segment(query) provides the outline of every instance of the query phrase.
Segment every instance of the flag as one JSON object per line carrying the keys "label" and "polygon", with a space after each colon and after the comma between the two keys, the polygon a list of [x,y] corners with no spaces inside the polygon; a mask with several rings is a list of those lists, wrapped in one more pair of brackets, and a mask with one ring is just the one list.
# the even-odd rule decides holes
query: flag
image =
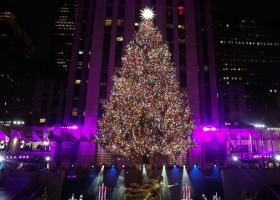
{"label": "flag", "polygon": [[239,144],[241,141],[240,133],[239,133],[235,141],[235,144],[236,146],[239,145]]}
{"label": "flag", "polygon": [[48,142],[51,147],[54,147],[48,137],[47,133],[44,131],[43,136],[43,140]]}
{"label": "flag", "polygon": [[250,131],[249,132],[249,142],[248,140],[249,146],[248,144],[249,148],[249,152],[252,153],[253,152],[252,145],[252,139]]}
{"label": "flag", "polygon": [[6,137],[10,138],[6,135],[0,130],[0,139],[2,140],[6,140]]}
{"label": "flag", "polygon": [[32,140],[37,141],[39,141],[41,144],[42,146],[43,144],[41,140],[38,136],[34,130],[32,132]]}
{"label": "flag", "polygon": [[28,142],[29,142],[29,138],[25,135],[21,129],[19,131],[20,138],[25,141]]}
{"label": "flag", "polygon": [[0,139],[5,141],[7,144],[9,142],[10,138],[6,135],[0,130]]}
{"label": "flag", "polygon": [[48,141],[46,142],[50,143],[50,141],[48,137],[46,132],[44,130],[43,137],[44,141]]}
{"label": "flag", "polygon": [[230,132],[229,131],[228,138],[228,144],[229,152],[233,151],[232,150],[232,148],[231,141]]}

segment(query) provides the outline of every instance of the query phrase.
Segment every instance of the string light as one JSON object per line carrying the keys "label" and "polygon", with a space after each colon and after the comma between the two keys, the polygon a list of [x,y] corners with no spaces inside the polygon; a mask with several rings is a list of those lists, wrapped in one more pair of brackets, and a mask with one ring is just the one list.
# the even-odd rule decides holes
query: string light
{"label": "string light", "polygon": [[[181,152],[185,152],[189,149],[198,145],[192,139],[192,135],[195,125],[187,98],[186,93],[180,92],[179,84],[176,80],[176,75],[167,43],[162,41],[162,36],[157,27],[155,27],[152,20],[143,20],[140,25],[139,30],[136,34],[134,39],[129,43],[125,49],[125,55],[122,59],[122,67],[113,77],[114,86],[104,108],[104,114],[103,119],[99,121],[97,135],[95,139],[107,152],[125,157],[136,158],[145,155],[152,157],[162,154],[174,156]],[[142,14],[143,19],[151,19],[154,15]],[[145,7],[142,13],[148,12]]]}

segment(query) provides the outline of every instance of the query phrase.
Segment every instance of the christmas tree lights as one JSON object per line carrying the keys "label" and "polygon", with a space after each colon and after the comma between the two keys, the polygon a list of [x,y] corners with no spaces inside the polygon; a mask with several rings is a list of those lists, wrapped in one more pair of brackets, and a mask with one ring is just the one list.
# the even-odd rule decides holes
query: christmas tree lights
{"label": "christmas tree lights", "polygon": [[185,152],[196,145],[192,140],[192,133],[195,127],[195,123],[192,117],[186,94],[180,91],[179,85],[175,76],[175,69],[171,60],[171,54],[169,51],[168,44],[162,40],[162,36],[158,28],[154,26],[152,19],[154,15],[145,10],[141,13],[146,13],[148,17],[144,17],[140,25],[139,30],[135,35],[134,39],[130,41],[125,50],[125,54],[122,60],[122,67],[113,77],[114,86],[104,108],[104,114],[103,119],[99,121],[97,135],[95,139],[106,151],[116,155],[133,158],[144,156],[144,155],[152,157],[162,154],[165,154],[173,156],[181,152]]}

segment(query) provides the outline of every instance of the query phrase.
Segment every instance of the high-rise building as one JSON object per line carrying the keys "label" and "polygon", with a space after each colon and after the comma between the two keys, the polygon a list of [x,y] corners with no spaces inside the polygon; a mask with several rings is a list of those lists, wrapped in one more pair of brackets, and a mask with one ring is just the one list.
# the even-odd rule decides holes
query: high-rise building
{"label": "high-rise building", "polygon": [[0,12],[0,94],[1,92],[0,101],[0,123],[8,126],[16,121],[16,123],[23,123],[29,118],[32,105],[32,95],[30,92],[33,86],[31,78],[32,68],[26,60],[29,59],[33,56],[35,49],[34,42],[28,28],[20,18],[18,13],[13,9],[7,5],[1,5]]}
{"label": "high-rise building", "polygon": [[4,57],[12,58],[16,57],[21,58],[30,58],[33,56],[35,49],[34,42],[31,38],[30,33],[27,32],[25,27],[24,26],[15,15],[15,14],[11,9],[7,8],[8,9],[1,8],[0,11],[0,50],[1,57],[6,58]]}
{"label": "high-rise building", "polygon": [[217,74],[220,112],[220,124],[232,127],[249,127],[255,124],[263,124],[272,127],[278,127],[280,122],[279,113],[280,109],[279,98],[280,76],[279,72],[280,58],[280,45],[277,33],[271,23],[267,23],[259,20],[252,20],[233,17],[226,17],[223,15],[215,15],[213,20],[214,26],[215,50],[216,54]]}
{"label": "high-rise building", "polygon": [[[78,2],[77,0],[57,0],[58,7],[55,18],[53,28],[52,47],[51,62],[46,62],[42,63],[42,70],[40,74],[36,77],[36,84],[32,114],[31,120],[33,125],[37,125],[41,126],[58,124],[62,123],[65,98],[65,94],[67,81],[67,77],[72,53],[72,47],[73,39],[75,28],[77,12]],[[48,69],[44,71],[43,69]]]}
{"label": "high-rise building", "polygon": [[59,8],[58,9],[55,20],[54,24],[53,35],[53,39],[52,54],[54,60],[58,67],[62,69],[67,71],[68,70],[70,65],[72,45],[75,27],[76,21],[78,3],[77,0],[59,0],[58,3]]}
{"label": "high-rise building", "polygon": [[[121,67],[121,58],[123,50],[128,42],[133,39],[134,32],[137,31],[140,21],[140,14],[139,10],[147,6],[153,8],[156,14],[155,23],[159,28],[163,35],[163,39],[168,41],[170,49],[176,70],[176,75],[182,89],[186,89],[188,93],[188,97],[194,117],[198,125],[211,125],[215,126],[219,125],[216,79],[211,16],[210,1],[206,0],[197,1],[193,0],[106,0],[79,0],[69,73],[67,92],[64,117],[64,125],[77,124],[83,125],[84,129],[82,134],[89,139],[95,134],[97,127],[97,121],[102,118],[103,111],[102,107],[110,93],[113,84],[111,78],[115,70]],[[200,150],[196,150],[193,154],[200,153]],[[199,135],[195,138],[199,141]],[[83,152],[90,152],[87,149]]]}

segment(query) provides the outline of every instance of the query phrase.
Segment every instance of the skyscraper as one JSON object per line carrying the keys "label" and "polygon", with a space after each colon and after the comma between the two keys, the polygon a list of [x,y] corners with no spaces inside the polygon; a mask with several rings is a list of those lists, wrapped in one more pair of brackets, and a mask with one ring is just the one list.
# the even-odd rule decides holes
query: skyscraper
{"label": "skyscraper", "polygon": [[33,87],[31,78],[31,68],[29,63],[27,60],[33,57],[35,49],[34,41],[28,28],[19,16],[19,13],[12,9],[10,5],[1,4],[0,13],[0,89],[1,93],[0,102],[0,123],[8,126],[12,124],[14,120],[20,121],[21,125],[30,115],[32,100],[32,94],[28,93]]}
{"label": "skyscraper", "polygon": [[54,60],[58,67],[64,70],[68,71],[70,63],[71,57],[72,44],[73,40],[74,33],[76,21],[77,12],[77,8],[78,4],[77,0],[59,0],[58,2],[58,6],[59,6],[54,24],[53,37],[53,41],[52,54]]}
{"label": "skyscraper", "polygon": [[277,33],[271,23],[266,23],[260,20],[256,20],[233,17],[226,17],[223,15],[214,15],[214,25],[215,47],[217,66],[217,74],[220,110],[220,124],[232,127],[249,127],[255,124],[265,124],[271,127],[275,127],[279,125],[280,121],[278,116],[280,107],[279,104],[279,80],[280,44],[276,37]]}

